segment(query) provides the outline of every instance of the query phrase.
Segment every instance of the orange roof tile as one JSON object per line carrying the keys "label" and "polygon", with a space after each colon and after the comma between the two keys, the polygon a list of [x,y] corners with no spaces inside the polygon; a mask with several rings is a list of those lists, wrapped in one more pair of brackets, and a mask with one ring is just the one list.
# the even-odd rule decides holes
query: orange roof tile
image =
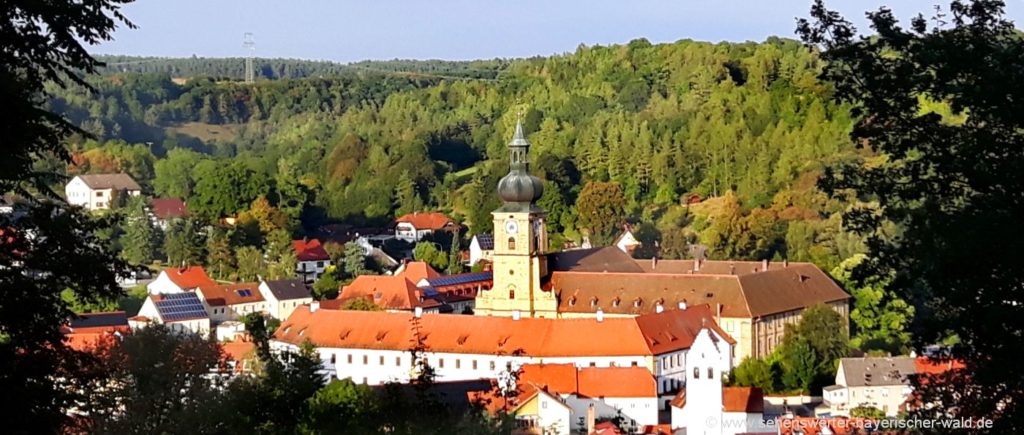
{"label": "orange roof tile", "polygon": [[762,389],[757,387],[723,387],[723,406],[725,412],[763,413],[764,409],[764,399]]}
{"label": "orange roof tile", "polygon": [[260,283],[236,283],[231,284],[204,286],[199,288],[198,291],[209,306],[214,306],[239,305],[238,304],[264,302],[264,299],[258,288]]}
{"label": "orange roof tile", "polygon": [[958,370],[966,367],[962,361],[954,360],[947,360],[943,361],[937,360],[933,360],[927,357],[917,357],[914,362],[916,371],[916,374],[939,375],[947,372],[951,370]]}
{"label": "orange roof tile", "polygon": [[396,223],[409,223],[418,230],[438,230],[443,229],[449,225],[455,224],[451,219],[442,213],[432,212],[427,212],[421,213],[417,212],[404,215],[395,220]]}
{"label": "orange roof tile", "polygon": [[825,427],[829,428],[830,433],[836,435],[842,435],[860,433],[867,433],[866,428],[873,426],[873,422],[867,419],[857,418],[835,417],[822,418],[812,417],[781,417],[778,422],[778,433],[781,435],[821,435]]}
{"label": "orange roof tile", "polygon": [[337,299],[339,306],[346,301],[357,298],[364,298],[385,309],[396,310],[411,310],[417,307],[429,307],[438,305],[438,301],[423,298],[422,290],[403,276],[365,275],[360,275],[348,285],[343,287]]}
{"label": "orange roof tile", "polygon": [[573,394],[578,391],[577,374],[577,369],[574,364],[526,364],[521,367],[521,372],[519,378],[519,383],[531,383],[545,388],[551,392],[561,394]]}
{"label": "orange roof tile", "polygon": [[[588,318],[570,319],[525,318],[517,320],[505,317],[429,314],[419,318],[419,330],[428,349],[434,352],[486,354],[509,354],[518,351],[530,356],[621,356],[652,355],[689,348],[702,324],[719,331],[707,306],[628,318],[607,318],[602,321]],[[408,351],[414,337],[413,314],[406,312],[379,312],[320,310],[311,313],[308,306],[298,307],[273,335],[278,340],[298,345],[308,339],[315,345],[323,347],[395,350]]]}
{"label": "orange roof tile", "polygon": [[163,271],[174,284],[183,289],[188,289],[216,285],[216,282],[209,277],[201,266],[191,266],[183,268],[165,268]]}
{"label": "orange roof tile", "polygon": [[407,279],[416,285],[423,279],[437,278],[443,276],[441,274],[427,263],[422,261],[412,261],[403,265],[400,273],[396,274],[396,276],[401,276]]}
{"label": "orange roof tile", "polygon": [[331,258],[318,239],[304,239],[302,240],[293,240],[293,247],[296,252],[297,261],[325,261]]}
{"label": "orange roof tile", "polygon": [[649,370],[644,367],[586,367],[580,369],[578,374],[579,390],[579,395],[587,397],[657,397],[657,386],[654,378]]}

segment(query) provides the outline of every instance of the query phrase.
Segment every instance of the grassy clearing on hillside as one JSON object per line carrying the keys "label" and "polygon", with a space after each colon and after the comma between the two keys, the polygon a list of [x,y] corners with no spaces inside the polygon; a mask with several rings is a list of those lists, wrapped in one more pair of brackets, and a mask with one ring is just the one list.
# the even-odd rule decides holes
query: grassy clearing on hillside
{"label": "grassy clearing on hillside", "polygon": [[174,126],[167,127],[167,130],[179,134],[190,136],[198,139],[204,142],[223,141],[227,141],[235,139],[238,135],[243,124],[210,124],[198,122],[189,122]]}

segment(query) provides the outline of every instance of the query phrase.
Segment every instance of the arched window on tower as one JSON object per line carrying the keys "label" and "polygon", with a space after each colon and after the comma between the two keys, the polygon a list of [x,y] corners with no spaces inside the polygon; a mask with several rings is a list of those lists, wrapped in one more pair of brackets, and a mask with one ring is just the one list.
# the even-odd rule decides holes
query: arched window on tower
{"label": "arched window on tower", "polygon": [[708,367],[707,370],[707,375],[708,379],[713,379],[713,369],[712,367]]}
{"label": "arched window on tower", "polygon": [[515,290],[514,288],[510,288],[509,291],[509,298],[510,300],[514,300],[515,298]]}
{"label": "arched window on tower", "polygon": [[516,248],[515,244],[516,246],[515,238],[513,237],[509,237],[508,240],[508,249],[511,250],[515,250]]}
{"label": "arched window on tower", "polygon": [[693,371],[693,375],[694,379],[699,379],[699,369],[698,367],[694,367]]}

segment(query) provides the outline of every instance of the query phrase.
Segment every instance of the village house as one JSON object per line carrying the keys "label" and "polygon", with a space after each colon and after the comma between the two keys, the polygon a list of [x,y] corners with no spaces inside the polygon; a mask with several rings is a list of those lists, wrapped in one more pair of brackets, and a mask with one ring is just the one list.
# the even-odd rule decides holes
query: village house
{"label": "village house", "polygon": [[267,311],[272,317],[282,320],[287,319],[298,306],[313,303],[313,298],[308,287],[299,279],[285,279],[283,280],[265,280],[260,283],[259,287],[259,291],[267,303]]}
{"label": "village house", "polygon": [[481,233],[473,236],[469,246],[469,254],[468,265],[471,267],[475,265],[482,260],[484,261],[491,262],[492,260],[494,248],[494,242],[493,235],[488,233]]}
{"label": "village house", "polygon": [[216,323],[237,320],[243,316],[254,313],[267,311],[267,303],[259,289],[259,283],[234,283],[220,285],[204,286],[196,289],[196,293],[202,301],[205,308],[212,322]]}
{"label": "village house", "polygon": [[437,314],[424,314],[418,309],[413,312],[375,312],[320,309],[315,301],[311,306],[299,307],[275,332],[272,346],[278,350],[294,350],[308,339],[316,347],[325,366],[336,367],[336,371],[356,381],[374,385],[392,381],[408,382],[414,365],[410,353],[413,343],[421,340],[426,349],[419,354],[430,363],[441,382],[499,377],[510,369],[526,364],[572,364],[578,367],[643,367],[654,377],[658,393],[666,403],[683,383],[688,352],[696,340],[711,340],[716,344],[701,354],[721,372],[730,368],[733,340],[716,324],[709,306],[699,306],[628,318],[551,319]]}
{"label": "village house", "polygon": [[310,284],[318,280],[323,274],[331,263],[330,256],[318,239],[304,239],[300,240],[293,240],[293,247],[296,253],[297,263],[296,270],[298,275],[305,283]]}
{"label": "village house", "polygon": [[67,202],[71,205],[80,206],[88,210],[97,210],[108,209],[117,204],[120,198],[128,196],[137,196],[141,194],[141,188],[135,180],[127,174],[122,173],[114,174],[101,174],[79,175],[70,180],[65,187],[65,195]]}
{"label": "village house", "polygon": [[641,244],[639,240],[635,236],[631,225],[625,224],[627,225],[623,225],[623,232],[613,240],[612,245],[623,251],[625,253],[631,255]]}
{"label": "village house", "polygon": [[184,201],[179,198],[152,198],[149,203],[149,213],[154,225],[165,231],[173,221],[186,218],[188,215],[188,210]]}
{"label": "village house", "polygon": [[62,332],[66,338],[65,342],[70,348],[81,351],[86,351],[92,349],[105,340],[119,338],[130,331],[127,315],[124,311],[86,313],[74,315],[69,321],[67,325],[62,328]]}
{"label": "village house", "polygon": [[553,294],[550,303],[559,317],[592,317],[599,309],[607,316],[630,316],[696,304],[708,304],[714,308],[722,328],[737,340],[736,363],[747,357],[766,358],[782,341],[786,325],[798,323],[805,308],[820,304],[831,307],[848,322],[850,296],[826,274],[812,263],[687,260],[635,260],[614,247],[549,254],[546,261],[552,271],[542,290]]}
{"label": "village house", "polygon": [[438,299],[451,308],[452,313],[473,314],[477,292],[490,289],[493,281],[493,275],[491,271],[485,272],[474,272],[421,279],[416,285],[423,290],[426,296]]}
{"label": "village house", "polygon": [[216,282],[209,277],[201,266],[189,266],[178,268],[176,267],[166,268],[151,282],[147,286],[148,293],[152,295],[159,294],[179,293],[187,291],[193,291],[199,287],[216,285]]}
{"label": "village house", "polygon": [[835,384],[823,389],[823,405],[828,407],[832,416],[849,416],[850,410],[857,407],[866,406],[881,410],[888,416],[897,416],[912,391],[909,378],[916,373],[917,368],[914,357],[908,356],[876,357],[842,358],[837,369]]}
{"label": "village house", "polygon": [[453,221],[442,213],[432,212],[415,212],[398,217],[395,221],[395,238],[411,243],[419,242],[424,237],[438,231],[443,231],[452,232],[459,228],[458,224]]}
{"label": "village house", "polygon": [[487,409],[493,413],[503,409],[515,416],[518,428],[526,432],[561,434],[578,433],[584,429],[587,419],[609,419],[623,416],[623,426],[636,433],[642,427],[658,424],[658,399],[655,381],[650,372],[642,367],[578,367],[572,364],[526,364],[520,368],[517,381],[517,396],[505,398],[496,395],[491,391],[472,394],[474,399],[487,403]]}
{"label": "village house", "polygon": [[205,336],[209,335],[211,328],[211,320],[203,303],[194,292],[184,292],[182,293],[160,294],[152,294],[147,297],[137,315],[128,319],[129,326],[133,329],[147,327],[152,324],[164,324],[171,330],[177,332],[188,332]]}

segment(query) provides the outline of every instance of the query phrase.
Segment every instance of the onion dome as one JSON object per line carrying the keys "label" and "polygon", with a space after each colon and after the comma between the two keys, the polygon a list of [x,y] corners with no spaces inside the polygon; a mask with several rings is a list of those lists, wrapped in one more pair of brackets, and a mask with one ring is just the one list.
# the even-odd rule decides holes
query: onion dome
{"label": "onion dome", "polygon": [[524,134],[521,122],[517,122],[514,135],[508,145],[510,149],[511,156],[509,173],[499,181],[497,190],[500,198],[506,203],[531,204],[539,200],[543,193],[543,184],[540,179],[528,173],[528,149],[530,145]]}

